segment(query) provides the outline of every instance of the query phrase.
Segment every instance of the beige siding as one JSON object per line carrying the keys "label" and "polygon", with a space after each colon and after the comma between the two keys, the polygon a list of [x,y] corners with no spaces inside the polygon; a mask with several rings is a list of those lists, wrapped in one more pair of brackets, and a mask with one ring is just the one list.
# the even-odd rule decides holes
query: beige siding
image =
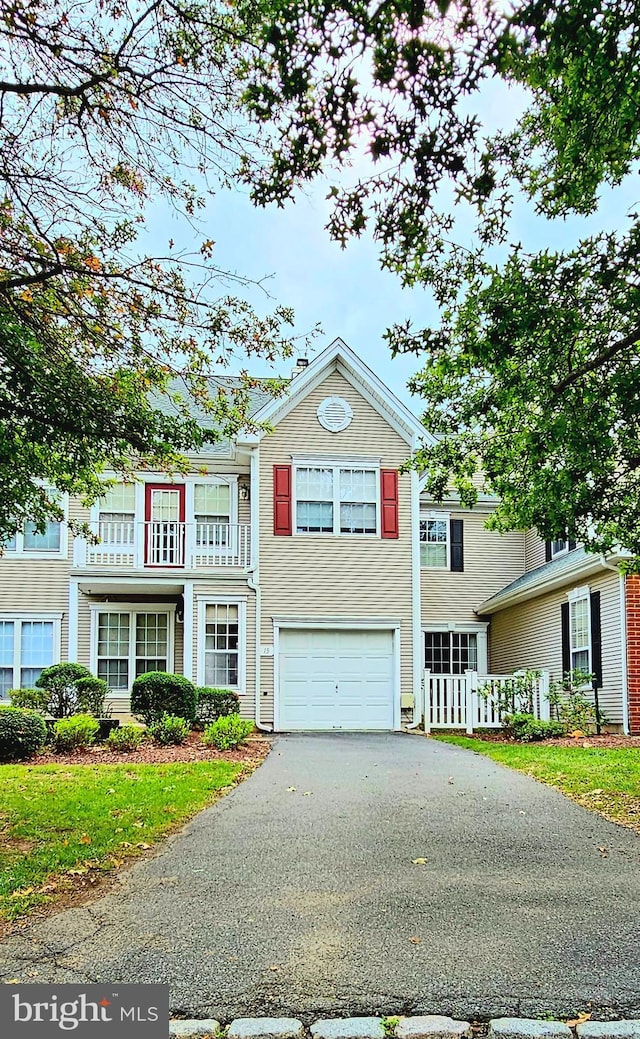
{"label": "beige siding", "polygon": [[[399,476],[399,513],[400,537],[396,540],[357,536],[312,535],[273,536],[273,464],[290,464],[294,454],[358,457],[381,458],[381,468],[397,468],[409,455],[408,445],[360,393],[339,372],[333,372],[279,423],[274,433],[263,440],[260,449],[260,567],[263,595],[261,643],[274,643],[274,617],[290,617],[298,619],[331,618],[356,621],[371,618],[401,622],[401,691],[412,692],[411,545],[410,475]],[[315,414],[322,399],[335,395],[346,399],[354,411],[353,420],[347,429],[334,435],[321,427]],[[273,718],[274,657],[261,658],[261,710],[263,720],[270,724]]]}
{"label": "beige siding", "polygon": [[527,530],[525,537],[525,570],[528,572],[545,564],[545,541],[540,536],[534,528]]}
{"label": "beige siding", "polygon": [[485,524],[488,514],[475,509],[474,511],[450,512],[451,518],[463,520],[464,558],[464,572],[458,573],[442,570],[421,568],[421,618],[423,623],[478,621],[476,607],[522,574],[524,569],[524,536],[520,531],[503,535],[486,529]]}
{"label": "beige siding", "polygon": [[69,564],[67,559],[39,559],[25,555],[11,558],[8,554],[0,559],[0,612],[8,616],[14,613],[62,613],[60,659],[64,661],[67,657],[68,638],[69,582]]}
{"label": "beige siding", "polygon": [[255,593],[248,588],[246,580],[223,581],[211,579],[197,583],[194,589],[194,634],[192,650],[193,658],[193,673],[196,684],[204,684],[204,675],[201,664],[204,645],[205,632],[199,630],[200,608],[200,603],[238,599],[246,603],[246,630],[244,646],[240,646],[245,655],[245,686],[239,689],[241,708],[241,714],[245,717],[251,719],[255,717],[255,652],[256,636]]}
{"label": "beige siding", "polygon": [[[494,673],[508,673],[521,668],[539,668],[550,671],[554,679],[560,679],[562,671],[561,606],[574,584],[562,588],[494,614],[490,625],[490,670]],[[619,576],[609,571],[584,580],[591,591],[601,591],[601,605],[603,687],[600,692],[600,702],[608,719],[617,725],[622,722],[622,627],[620,615]]]}

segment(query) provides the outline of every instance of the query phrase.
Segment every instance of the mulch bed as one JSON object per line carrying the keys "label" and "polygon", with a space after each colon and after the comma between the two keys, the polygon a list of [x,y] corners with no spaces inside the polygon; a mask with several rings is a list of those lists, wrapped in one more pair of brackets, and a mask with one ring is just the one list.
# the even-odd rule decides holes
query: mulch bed
{"label": "mulch bed", "polygon": [[[633,749],[640,750],[640,736],[628,736],[621,734],[606,734],[596,735],[556,738],[540,741],[536,741],[535,746],[571,747],[601,749]],[[512,739],[507,739],[502,731],[498,730],[490,732],[480,732],[470,735],[464,734],[467,738],[480,740],[485,742],[513,744],[519,742]],[[461,734],[460,730],[456,730],[456,734]]]}
{"label": "mulch bed", "polygon": [[155,744],[151,741],[145,742],[137,751],[123,752],[113,751],[103,745],[97,745],[87,750],[64,754],[58,754],[48,751],[35,756],[24,763],[30,765],[56,764],[54,765],[98,765],[145,764],[183,762],[214,761],[219,760],[243,764],[262,760],[268,752],[271,744],[268,739],[260,735],[253,735],[248,738],[247,743],[232,750],[220,751],[214,748],[206,747],[201,741],[201,733],[190,733],[185,743],[181,745],[163,747]]}

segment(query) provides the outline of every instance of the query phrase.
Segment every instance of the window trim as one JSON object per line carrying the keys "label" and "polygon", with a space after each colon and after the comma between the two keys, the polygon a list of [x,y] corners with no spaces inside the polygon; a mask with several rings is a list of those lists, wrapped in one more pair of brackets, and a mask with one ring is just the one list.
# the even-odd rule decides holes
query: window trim
{"label": "window trim", "polygon": [[[359,540],[366,539],[372,540],[381,538],[381,497],[380,480],[381,462],[379,458],[355,459],[351,457],[339,458],[333,456],[329,458],[313,457],[292,457],[292,484],[291,491],[292,535],[304,538],[314,537],[325,538],[354,538]],[[333,508],[333,531],[299,531],[297,523],[297,476],[299,468],[312,468],[332,470],[333,496],[331,500]],[[340,473],[343,470],[349,471],[360,470],[372,472],[375,477],[376,490],[375,494],[376,526],[375,531],[360,533],[340,530],[340,506],[343,502],[340,496]]]}
{"label": "window trim", "polygon": [[560,542],[561,539],[552,540],[550,542],[550,549],[551,559],[554,559],[564,555],[568,554],[569,550],[569,539],[564,539],[562,543],[564,548],[560,549],[554,550],[554,545]]}
{"label": "window trim", "polygon": [[[451,570],[451,513],[434,510],[426,510],[422,509],[419,518],[418,537],[419,543],[420,565],[420,570],[437,571],[442,572]],[[421,546],[423,543],[420,538],[420,526],[422,522],[429,520],[443,520],[446,524],[446,564],[441,566],[434,566],[422,562]],[[430,542],[424,542],[426,545]]]}
{"label": "window trim", "polygon": [[[575,670],[573,659],[574,654],[587,650],[588,656],[588,665],[586,669],[587,673],[593,673],[593,654],[591,608],[591,591],[590,586],[586,585],[571,590],[567,595],[569,606],[569,662],[571,671]],[[587,642],[585,646],[578,648],[574,647],[573,643],[572,620],[572,607],[580,602],[586,602],[587,610],[586,626],[587,630]],[[590,689],[591,685],[587,683],[583,688]]]}
{"label": "window trim", "polygon": [[[20,673],[22,665],[21,658],[21,634],[22,622],[46,622],[53,623],[53,658],[50,667],[61,662],[61,623],[63,616],[63,612],[31,612],[19,611],[11,612],[5,611],[0,614],[0,621],[14,622],[13,681],[12,688],[20,688]],[[4,703],[8,702],[8,698],[0,694],[0,702]]]}
{"label": "window trim", "polygon": [[246,632],[246,622],[247,600],[244,596],[206,596],[198,597],[197,618],[197,686],[205,685],[206,663],[206,610],[208,606],[219,605],[233,605],[238,607],[238,685],[230,688],[241,696],[246,692],[247,647]]}
{"label": "window trim", "polygon": [[135,677],[136,647],[135,628],[137,615],[164,613],[168,614],[167,667],[169,673],[175,673],[175,603],[134,603],[110,601],[106,603],[94,602],[89,604],[91,615],[91,634],[90,657],[92,673],[97,674],[98,666],[98,641],[99,613],[124,613],[129,615],[129,653],[128,658],[129,684],[127,690],[110,688],[108,696],[113,697],[129,695]]}

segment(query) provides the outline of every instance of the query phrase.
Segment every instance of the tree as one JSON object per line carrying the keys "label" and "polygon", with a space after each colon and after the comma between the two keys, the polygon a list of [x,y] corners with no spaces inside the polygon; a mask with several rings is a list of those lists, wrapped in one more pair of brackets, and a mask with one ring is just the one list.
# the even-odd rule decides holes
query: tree
{"label": "tree", "polygon": [[[601,186],[619,187],[640,156],[640,32],[638,0],[515,0],[509,10],[502,2],[384,0],[376,5],[308,0],[297,4],[276,4],[257,14],[264,46],[247,58],[245,102],[255,118],[276,127],[269,164],[245,157],[243,169],[257,203],[283,202],[301,181],[357,160],[365,175],[330,186],[334,207],[328,228],[341,244],[369,228],[380,247],[382,265],[398,274],[405,285],[425,285],[442,309],[440,327],[418,330],[409,322],[386,333],[393,352],[416,351],[424,365],[411,386],[428,402],[423,422],[439,441],[418,451],[412,463],[427,474],[427,489],[438,500],[451,483],[469,506],[478,495],[470,476],[480,468],[487,488],[502,498],[492,522],[499,529],[536,525],[543,537],[571,536],[602,552],[620,543],[640,557],[639,299],[638,260],[640,221],[630,214],[627,229],[586,236],[572,248],[529,253],[510,234],[515,201],[524,197],[541,216],[553,219],[596,212]],[[515,130],[484,131],[479,113],[486,84],[495,79],[527,93],[526,109]]]}
{"label": "tree", "polygon": [[[193,226],[194,254],[179,253],[169,239],[163,256],[148,255],[141,237],[149,204],[164,200],[193,224],[202,205],[202,192],[234,177],[241,156],[256,144],[238,116],[235,68],[246,39],[229,7],[204,0],[133,0],[125,5],[118,0],[13,0],[0,3],[0,168],[3,185],[0,210],[0,541],[26,516],[42,525],[47,515],[56,516],[56,500],[41,484],[93,498],[99,489],[97,475],[105,465],[126,472],[136,457],[148,465],[177,466],[182,452],[202,444],[202,432],[189,416],[194,402],[210,416],[208,440],[230,434],[246,421],[251,379],[210,381],[235,355],[259,353],[270,358],[292,351],[292,311],[279,306],[268,317],[258,317],[245,302],[229,294],[229,283],[243,281],[216,268],[214,241]],[[173,418],[156,409],[162,397],[171,399]]]}

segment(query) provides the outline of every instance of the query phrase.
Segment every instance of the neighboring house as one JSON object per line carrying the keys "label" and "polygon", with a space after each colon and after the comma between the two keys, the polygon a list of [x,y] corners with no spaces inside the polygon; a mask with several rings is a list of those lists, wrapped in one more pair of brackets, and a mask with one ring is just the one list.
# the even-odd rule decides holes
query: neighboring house
{"label": "neighboring house", "polygon": [[173,481],[160,474],[142,473],[138,484],[116,486],[90,511],[68,502],[68,515],[88,521],[101,541],[95,545],[68,536],[65,524],[51,523],[42,536],[27,525],[6,548],[0,563],[0,695],[15,686],[32,684],[43,667],[61,660],[78,660],[110,683],[114,711],[127,714],[130,686],[136,675],[154,669],[181,672],[198,684],[237,689],[243,714],[267,729],[395,729],[422,717],[423,673],[510,672],[524,667],[545,668],[556,676],[577,664],[597,673],[606,716],[615,725],[640,731],[640,583],[619,576],[615,556],[602,559],[560,542],[548,547],[533,533],[495,534],[483,525],[496,500],[482,494],[473,510],[462,510],[455,497],[436,505],[426,498],[416,474],[398,471],[426,433],[420,423],[340,339],[304,367],[299,366],[285,399],[255,398],[253,419],[270,423],[270,433],[251,433],[199,453],[194,475]]}

